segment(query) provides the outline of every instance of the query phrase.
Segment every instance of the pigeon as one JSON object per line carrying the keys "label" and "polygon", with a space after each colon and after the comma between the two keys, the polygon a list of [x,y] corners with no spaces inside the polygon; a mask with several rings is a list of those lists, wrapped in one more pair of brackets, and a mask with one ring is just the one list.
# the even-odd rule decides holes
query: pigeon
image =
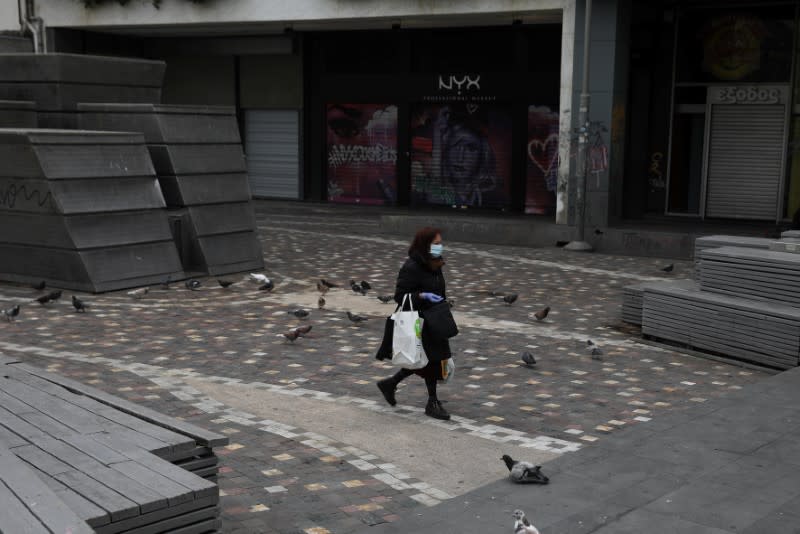
{"label": "pigeon", "polygon": [[294,342],[299,336],[300,338],[300,333],[296,330],[292,330],[282,334],[278,334],[279,337],[282,336],[291,342]]}
{"label": "pigeon", "polygon": [[358,324],[362,322],[367,321],[367,318],[365,317],[353,314],[349,311],[348,310],[347,315],[348,319],[352,322],[356,324]]}
{"label": "pigeon", "polygon": [[511,516],[515,518],[514,529],[514,534],[540,534],[539,530],[533,525],[529,521],[522,510],[516,509]]}
{"label": "pigeon", "polygon": [[534,314],[534,318],[535,317],[537,321],[541,321],[545,319],[548,315],[550,311],[550,307],[546,305],[546,307],[539,311]]}
{"label": "pigeon", "polygon": [[603,235],[604,233],[603,231],[599,229],[595,229],[594,232],[594,234],[600,236],[598,235]]}
{"label": "pigeon", "polygon": [[537,363],[534,356],[529,352],[528,351],[524,351],[520,353],[520,358],[525,364],[529,366],[534,365]]}
{"label": "pigeon", "polygon": [[318,309],[322,309],[325,307],[326,301],[324,297],[322,296],[321,295],[318,299]]}
{"label": "pigeon", "polygon": [[169,275],[168,274],[167,278],[160,283],[161,288],[167,290],[165,289],[170,289],[171,280],[171,276]]}
{"label": "pigeon", "polygon": [[185,287],[190,290],[194,291],[201,287],[201,283],[199,280],[195,279],[190,279],[185,282]]}
{"label": "pigeon", "polygon": [[312,330],[313,326],[313,325],[309,324],[307,325],[306,325],[294,328],[293,331],[297,332],[301,337],[307,334]]}
{"label": "pigeon", "polygon": [[53,302],[58,300],[62,297],[62,292],[63,291],[59,290],[50,293],[47,295],[49,300]]}
{"label": "pigeon", "polygon": [[329,290],[330,288],[324,284],[320,281],[321,282],[317,282],[316,286],[318,291],[322,294],[326,294]]}
{"label": "pigeon", "polygon": [[21,306],[18,304],[9,309],[3,310],[3,312],[8,322],[11,322],[12,320],[13,319],[19,315]]}
{"label": "pigeon", "polygon": [[362,295],[366,295],[366,290],[360,285],[355,282],[356,281],[351,281],[351,288],[353,292],[358,293]]}
{"label": "pigeon", "polygon": [[76,311],[77,312],[86,312],[88,305],[87,305],[80,299],[76,296],[72,294],[72,304]]}
{"label": "pigeon", "polygon": [[33,289],[40,290],[44,290],[46,286],[46,281],[43,280],[36,284],[31,286]]}
{"label": "pigeon", "polygon": [[269,280],[257,288],[261,291],[266,291],[271,292],[274,288],[275,286],[273,281]]}
{"label": "pigeon", "polygon": [[310,313],[306,310],[302,309],[298,309],[290,311],[286,313],[293,315],[298,318],[303,318],[307,317]]}
{"label": "pigeon", "polygon": [[395,298],[391,295],[378,295],[377,298],[379,300],[383,303],[385,304],[390,302]]}
{"label": "pigeon", "polygon": [[503,297],[503,301],[508,305],[510,305],[514,303],[518,298],[518,294],[514,293],[513,293]]}
{"label": "pigeon", "polygon": [[269,283],[270,281],[268,277],[262,274],[258,273],[250,273],[249,276],[250,278],[254,283],[263,284]]}
{"label": "pigeon", "polygon": [[522,483],[549,484],[549,478],[540,472],[542,466],[534,466],[531,462],[513,460],[509,455],[503,455],[501,458],[505,463],[510,473],[510,478],[513,482]]}
{"label": "pigeon", "polygon": [[36,298],[35,301],[39,303],[40,305],[44,305],[48,303],[51,299],[50,298],[50,294],[46,294]]}
{"label": "pigeon", "polygon": [[602,360],[603,352],[599,346],[595,344],[590,338],[587,342],[587,348],[593,360],[598,360],[598,361]]}
{"label": "pigeon", "polygon": [[674,264],[670,264],[660,270],[664,272],[665,273],[669,273],[673,272],[674,268]]}
{"label": "pigeon", "polygon": [[372,289],[370,284],[366,281],[363,281],[363,279],[360,283],[361,288],[366,291]]}
{"label": "pigeon", "polygon": [[330,289],[339,287],[338,285],[330,282],[324,279],[320,279],[320,283]]}
{"label": "pigeon", "polygon": [[142,298],[149,293],[149,287],[144,287],[142,288],[136,289],[128,292],[127,295],[137,299],[141,299]]}
{"label": "pigeon", "polygon": [[230,280],[218,279],[217,281],[219,285],[223,288],[227,288],[234,284],[236,282]]}

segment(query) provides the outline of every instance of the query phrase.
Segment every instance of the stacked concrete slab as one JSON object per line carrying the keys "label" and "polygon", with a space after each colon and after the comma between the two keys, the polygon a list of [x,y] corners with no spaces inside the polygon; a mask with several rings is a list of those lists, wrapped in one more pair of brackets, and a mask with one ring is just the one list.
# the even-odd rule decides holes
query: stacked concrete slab
{"label": "stacked concrete slab", "polygon": [[702,269],[699,281],[703,289],[712,292],[736,296],[745,296],[752,299],[781,303],[800,307],[800,255],[788,252],[747,249],[735,247],[723,247],[716,249],[705,250],[701,254]]}
{"label": "stacked concrete slab", "polygon": [[21,100],[34,102],[39,127],[75,129],[78,123],[77,114],[77,103],[86,102],[159,103],[166,63],[159,61],[67,54],[31,54],[9,53],[0,55],[0,100]]}
{"label": "stacked concrete slab", "polygon": [[633,286],[628,286],[623,289],[623,300],[622,315],[623,321],[633,324],[641,325],[642,311],[642,305],[644,290],[642,285],[631,285]]}
{"label": "stacked concrete slab", "polygon": [[[786,235],[781,241],[715,236],[698,247],[698,281],[675,281],[646,284],[629,288],[624,293],[623,320],[636,323],[635,308],[638,291],[642,292],[641,323],[643,335],[680,343],[725,357],[775,368],[784,369],[800,365],[800,299],[797,295],[800,288],[800,254],[786,251],[787,247],[794,247],[793,236]],[[738,242],[745,246],[728,246]],[[714,249],[711,244],[722,245]]]}
{"label": "stacked concrete slab", "polygon": [[785,305],[720,294],[708,291],[691,281],[684,283],[653,284],[646,287],[643,302],[642,332],[647,335],[680,343],[717,354],[771,367],[785,369],[797,366],[800,352],[800,309]]}
{"label": "stacked concrete slab", "polygon": [[743,236],[714,235],[700,237],[695,240],[694,249],[695,269],[698,276],[700,272],[700,256],[702,251],[711,248],[717,248],[725,246],[730,246],[746,248],[752,248],[765,250],[769,248],[774,239],[757,237]]}
{"label": "stacked concrete slab", "polygon": [[37,117],[35,109],[35,103],[31,101],[0,100],[0,128],[37,128]]}
{"label": "stacked concrete slab", "polygon": [[83,128],[100,130],[143,131],[168,207],[173,217],[179,217],[188,228],[189,241],[188,256],[183,258],[185,270],[201,270],[215,275],[263,268],[262,252],[257,238],[254,215],[235,111],[230,107],[209,107],[139,104],[80,104],[80,124]]}
{"label": "stacked concrete slab", "polygon": [[156,283],[169,276],[177,280],[184,275],[168,225],[164,202],[142,134],[33,129],[0,129],[0,244],[0,277],[6,280],[27,283],[45,280],[52,286],[92,292],[106,291]]}
{"label": "stacked concrete slab", "polygon": [[146,533],[169,532],[198,533],[216,532],[219,527],[219,488],[214,482],[187,470],[176,458],[184,458],[197,448],[210,450],[228,443],[227,437],[161,414],[72,380],[15,361],[0,354],[0,532]]}

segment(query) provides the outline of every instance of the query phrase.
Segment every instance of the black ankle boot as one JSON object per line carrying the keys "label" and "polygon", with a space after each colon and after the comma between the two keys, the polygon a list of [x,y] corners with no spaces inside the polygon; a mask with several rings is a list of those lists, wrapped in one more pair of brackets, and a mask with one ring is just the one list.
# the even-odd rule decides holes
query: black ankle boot
{"label": "black ankle boot", "polygon": [[443,407],[441,403],[438,399],[433,398],[429,398],[428,402],[425,409],[425,413],[429,416],[437,419],[444,420],[450,420],[450,415]]}
{"label": "black ankle boot", "polygon": [[385,399],[390,406],[396,406],[396,401],[395,394],[397,386],[397,382],[393,377],[383,379],[377,382],[377,386]]}

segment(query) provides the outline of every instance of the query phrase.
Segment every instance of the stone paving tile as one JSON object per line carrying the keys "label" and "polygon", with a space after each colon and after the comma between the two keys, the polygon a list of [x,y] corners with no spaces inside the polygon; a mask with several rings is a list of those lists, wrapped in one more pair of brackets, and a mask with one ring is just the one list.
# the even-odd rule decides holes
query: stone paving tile
{"label": "stone paving tile", "polygon": [[[45,307],[29,301],[38,294],[30,288],[0,285],[0,305],[24,302],[19,320],[0,325],[0,352],[12,344],[117,361],[115,366],[27,354],[25,359],[56,370],[164,412],[185,417],[226,434],[243,447],[224,453],[222,479],[225,532],[264,516],[265,532],[301,532],[317,528],[343,533],[377,519],[389,521],[423,504],[375,479],[364,481],[363,473],[347,462],[333,465],[320,459],[326,454],[293,440],[199,411],[191,393],[133,373],[119,366],[142,364],[163,375],[189,371],[204,377],[224,377],[248,383],[260,382],[309,395],[323,394],[382,402],[373,383],[392,372],[389,366],[373,359],[391,304],[376,308],[375,295],[392,293],[396,273],[404,258],[408,239],[376,234],[377,220],[369,215],[349,217],[257,213],[268,275],[277,282],[271,295],[242,280],[225,291],[206,278],[200,291],[190,292],[177,283],[169,291],[156,288],[139,301],[122,292],[86,296],[90,312],[74,314],[67,299]],[[456,310],[486,320],[482,328],[465,328],[452,342],[458,369],[452,383],[440,387],[449,411],[498,441],[517,435],[543,436],[586,447],[627,426],[645,424],[665,413],[682,411],[767,376],[762,372],[716,362],[637,342],[639,332],[621,322],[621,288],[645,279],[691,276],[691,262],[677,262],[675,275],[665,276],[658,268],[673,261],[619,256],[571,254],[556,248],[538,249],[453,243],[445,237],[448,296],[456,300]],[[309,307],[311,317],[302,321],[286,313],[301,303],[317,302],[313,284],[321,277],[346,285],[349,279],[368,280],[375,288],[364,297],[351,297],[346,287],[330,291],[329,302],[346,302],[353,311],[371,317],[362,327],[349,324],[342,308],[321,310]],[[421,380],[411,378],[398,391],[399,404],[423,407],[426,394]],[[266,475],[262,471],[283,470],[278,454],[290,454],[302,467],[301,475]],[[314,325],[308,336],[290,344],[279,334],[302,323]],[[584,347],[588,337],[604,347],[604,362],[592,361]],[[489,291],[519,292],[519,300],[509,307]],[[528,368],[516,358],[520,350],[531,350],[539,363]],[[529,315],[548,304],[553,311],[541,324]],[[425,417],[401,408],[407,417]],[[358,479],[365,485],[344,484]],[[266,491],[281,486],[287,491]]]}

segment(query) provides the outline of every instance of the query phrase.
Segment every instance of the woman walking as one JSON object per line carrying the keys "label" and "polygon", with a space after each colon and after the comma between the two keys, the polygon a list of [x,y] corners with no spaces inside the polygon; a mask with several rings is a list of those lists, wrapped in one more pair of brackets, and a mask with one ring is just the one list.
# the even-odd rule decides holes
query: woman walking
{"label": "woman walking", "polygon": [[[441,269],[445,262],[442,257],[443,247],[440,229],[425,227],[417,232],[409,249],[407,258],[398,275],[394,299],[400,305],[405,295],[409,294],[415,310],[419,310],[422,316],[427,308],[446,299],[445,282]],[[448,339],[434,337],[423,321],[422,344],[429,362],[424,368],[416,370],[401,369],[391,377],[379,381],[377,385],[387,402],[392,406],[396,405],[395,393],[398,383],[412,374],[417,374],[425,380],[428,394],[428,400],[425,410],[426,415],[438,419],[447,420],[451,417],[443,407],[437,396],[437,382],[445,377],[447,370],[447,360],[452,356]]]}

